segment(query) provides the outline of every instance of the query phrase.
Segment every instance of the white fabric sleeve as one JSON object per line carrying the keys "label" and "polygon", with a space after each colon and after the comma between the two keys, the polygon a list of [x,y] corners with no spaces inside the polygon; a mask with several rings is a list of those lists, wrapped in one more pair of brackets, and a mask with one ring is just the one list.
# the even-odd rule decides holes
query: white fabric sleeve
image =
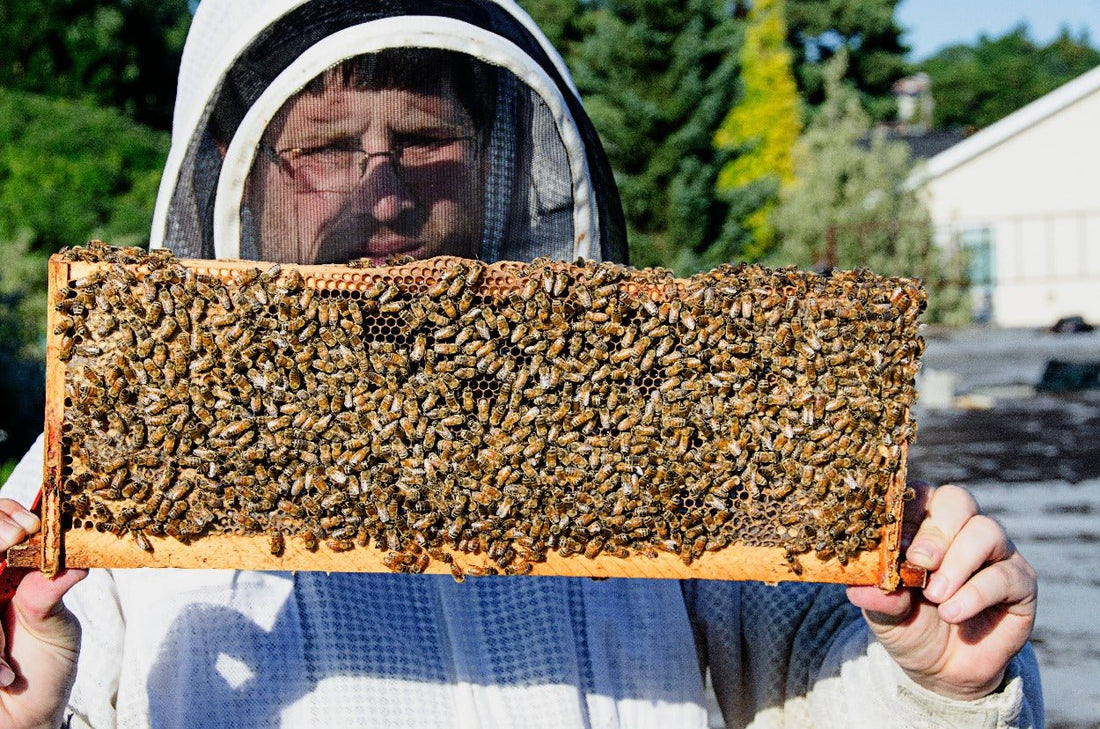
{"label": "white fabric sleeve", "polygon": [[818,729],[950,728],[989,728],[1042,727],[1042,701],[1035,656],[1028,646],[1013,660],[1001,690],[973,703],[946,699],[913,683],[873,637],[858,610],[848,602],[843,586],[791,583],[771,587],[758,583],[721,583],[699,582],[685,586],[685,595],[692,613],[702,660],[706,662],[727,726],[760,729],[810,725]]}
{"label": "white fabric sleeve", "polygon": [[907,676],[863,622],[859,621],[848,626],[838,638],[822,666],[823,680],[814,686],[810,698],[811,714],[831,717],[839,711],[846,718],[819,725],[841,727],[856,726],[911,727],[915,729],[939,729],[945,727],[1005,729],[1043,726],[1043,706],[1037,664],[1031,646],[1027,645],[1009,664],[1004,681],[997,691],[983,698],[971,701],[954,700],[939,695],[919,685]]}
{"label": "white fabric sleeve", "polygon": [[65,604],[77,617],[81,624],[81,651],[78,659],[77,674],[66,715],[68,723],[64,726],[104,728],[117,726],[115,705],[121,674],[125,640],[125,623],[116,585],[111,570],[93,569],[86,578],[67,593],[64,599]]}

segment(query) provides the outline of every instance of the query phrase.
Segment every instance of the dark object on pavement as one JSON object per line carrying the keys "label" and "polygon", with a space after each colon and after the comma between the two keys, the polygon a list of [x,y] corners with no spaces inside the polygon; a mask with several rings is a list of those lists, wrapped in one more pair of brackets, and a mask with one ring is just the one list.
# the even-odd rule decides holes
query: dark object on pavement
{"label": "dark object on pavement", "polygon": [[1083,318],[1079,316],[1072,316],[1059,319],[1049,330],[1053,333],[1084,333],[1094,331],[1094,326],[1085,322]]}
{"label": "dark object on pavement", "polygon": [[1050,360],[1047,364],[1037,389],[1052,392],[1062,392],[1100,388],[1100,362],[1069,362],[1057,360]]}

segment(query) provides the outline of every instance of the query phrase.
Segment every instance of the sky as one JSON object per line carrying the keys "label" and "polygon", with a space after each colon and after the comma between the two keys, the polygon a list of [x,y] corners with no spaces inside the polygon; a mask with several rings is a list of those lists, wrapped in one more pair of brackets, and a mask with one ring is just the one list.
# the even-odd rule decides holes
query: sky
{"label": "sky", "polygon": [[991,37],[1002,36],[1023,21],[1029,25],[1031,39],[1043,45],[1056,37],[1062,26],[1068,26],[1075,37],[1082,28],[1088,31],[1091,44],[1100,48],[1100,0],[901,0],[897,7],[895,17],[901,27],[907,31],[902,39],[912,48],[909,58],[913,61],[923,60],[947,45],[958,43],[973,44],[983,32]]}

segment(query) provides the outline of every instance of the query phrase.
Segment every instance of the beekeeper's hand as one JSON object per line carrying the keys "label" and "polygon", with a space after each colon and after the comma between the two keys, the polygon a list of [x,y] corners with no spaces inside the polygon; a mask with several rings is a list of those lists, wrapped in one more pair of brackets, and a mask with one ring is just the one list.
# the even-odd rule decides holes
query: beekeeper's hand
{"label": "beekeeper's hand", "polygon": [[850,601],[861,608],[871,629],[902,668],[915,682],[944,696],[964,700],[980,698],[998,689],[1010,659],[1024,646],[1031,633],[1036,614],[1037,580],[1035,570],[1019,553],[999,523],[981,513],[971,493],[957,486],[945,485],[938,488],[916,483],[916,498],[907,504],[905,534],[913,534],[905,553],[907,560],[930,571],[925,589],[904,589],[887,594],[874,587],[852,587],[847,590]]}
{"label": "beekeeper's hand", "polygon": [[[63,570],[52,580],[36,570],[18,570],[8,567],[7,577],[20,577],[14,596],[8,603],[0,603],[3,629],[0,642],[0,727],[24,728],[60,725],[65,705],[74,682],[81,629],[76,619],[61,603],[62,596],[87,574],[86,570]],[[0,498],[0,550],[6,550],[40,529],[39,519],[15,501]]]}

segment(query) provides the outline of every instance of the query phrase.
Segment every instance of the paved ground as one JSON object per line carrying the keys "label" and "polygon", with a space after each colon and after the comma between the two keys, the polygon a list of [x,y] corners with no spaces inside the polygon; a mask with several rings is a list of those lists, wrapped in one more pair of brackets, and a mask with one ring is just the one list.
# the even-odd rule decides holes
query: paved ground
{"label": "paved ground", "polygon": [[922,371],[948,371],[958,377],[958,394],[983,393],[999,394],[1007,390],[1031,387],[1039,382],[1047,362],[1054,359],[1070,362],[1100,362],[1100,330],[1078,334],[1054,334],[1040,330],[976,328],[940,330],[928,328],[924,333],[927,349],[922,361]]}
{"label": "paved ground", "polygon": [[1040,577],[1039,611],[1033,641],[1040,662],[1047,712],[1047,726],[1051,729],[1095,729],[1100,726],[1100,626],[1093,615],[1100,602],[1100,479],[1073,484],[1065,482],[1019,483],[984,482],[969,484],[986,511],[999,519],[1005,525],[1020,550],[1038,570]]}
{"label": "paved ground", "polygon": [[1100,390],[1064,393],[1039,393],[996,398],[982,402],[990,408],[975,410],[955,409],[917,412],[917,438],[910,452],[909,473],[911,478],[921,478],[933,483],[994,481],[1014,483],[1057,481],[1076,483],[1100,478]]}

